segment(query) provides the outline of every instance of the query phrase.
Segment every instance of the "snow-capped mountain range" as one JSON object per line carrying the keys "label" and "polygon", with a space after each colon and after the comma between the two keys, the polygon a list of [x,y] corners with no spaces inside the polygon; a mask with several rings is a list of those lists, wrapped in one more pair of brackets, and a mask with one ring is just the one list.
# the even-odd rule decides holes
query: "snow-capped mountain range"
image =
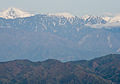
{"label": "snow-capped mountain range", "polygon": [[21,18],[33,16],[34,15],[26,12],[23,12],[22,10],[15,8],[8,8],[8,9],[3,11],[3,12],[0,13],[0,17],[7,19],[10,19]]}
{"label": "snow-capped mountain range", "polygon": [[69,13],[65,12],[63,13],[51,13],[47,15],[51,16],[55,16],[60,17],[71,18],[75,18],[75,16]]}
{"label": "snow-capped mountain range", "polygon": [[119,15],[113,16],[91,16],[87,15],[80,17],[67,13],[59,13],[55,14],[51,13],[47,14],[31,14],[20,10],[15,8],[8,8],[10,9],[4,11],[0,13],[0,61],[3,60],[25,59],[36,60],[44,60],[49,58],[52,59],[68,60],[89,59],[102,55],[104,55],[112,53],[120,53],[120,20]]}
{"label": "snow-capped mountain range", "polygon": [[[111,23],[109,24],[114,23],[120,23],[120,15],[112,16],[96,16],[84,15],[86,16],[78,17],[86,21],[87,23],[85,24],[90,24],[93,22],[91,21],[96,21],[95,25],[96,23],[97,25],[100,24],[104,24],[107,23],[107,24]],[[8,9],[1,12],[0,11],[0,16],[1,18],[10,19],[23,18],[33,16],[36,14],[31,14],[27,12],[25,12],[17,8],[8,8]],[[77,17],[69,13],[63,12],[65,13],[50,13],[46,15],[50,16],[63,17],[70,19],[70,18],[74,18]],[[102,20],[107,21],[102,23],[101,22]]]}

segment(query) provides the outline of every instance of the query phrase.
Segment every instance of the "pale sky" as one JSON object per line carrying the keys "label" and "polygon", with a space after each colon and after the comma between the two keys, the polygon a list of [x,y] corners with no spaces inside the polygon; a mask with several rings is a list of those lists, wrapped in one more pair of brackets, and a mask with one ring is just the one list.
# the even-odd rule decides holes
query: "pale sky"
{"label": "pale sky", "polygon": [[29,12],[40,13],[49,13],[68,12],[74,15],[79,15],[79,16],[88,14],[91,15],[100,15],[106,13],[111,13],[116,14],[120,13],[120,0],[0,0],[0,11],[5,9],[9,7],[14,7],[22,9]]}

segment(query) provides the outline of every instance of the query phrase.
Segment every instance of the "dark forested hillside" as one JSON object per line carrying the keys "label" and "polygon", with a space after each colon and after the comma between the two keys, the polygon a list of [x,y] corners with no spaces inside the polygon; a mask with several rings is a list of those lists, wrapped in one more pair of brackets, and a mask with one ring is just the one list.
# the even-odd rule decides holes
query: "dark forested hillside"
{"label": "dark forested hillside", "polygon": [[37,62],[32,62],[28,60],[17,60],[6,62],[1,62],[0,65],[0,84],[119,84],[120,82],[120,55],[118,54],[111,54],[109,55],[91,60],[87,61],[87,60],[76,61],[66,62],[61,62],[57,60],[53,59],[45,60],[47,61]]}

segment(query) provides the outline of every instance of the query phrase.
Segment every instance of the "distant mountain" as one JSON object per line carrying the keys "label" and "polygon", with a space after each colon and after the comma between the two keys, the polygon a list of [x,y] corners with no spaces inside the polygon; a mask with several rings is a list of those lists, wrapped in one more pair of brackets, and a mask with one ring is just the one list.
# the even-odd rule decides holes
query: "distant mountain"
{"label": "distant mountain", "polygon": [[85,21],[85,24],[106,24],[107,22],[103,17],[99,16],[84,16],[82,17]]}
{"label": "distant mountain", "polygon": [[[110,23],[100,16],[86,16],[82,17],[74,16],[68,13],[59,13],[55,14],[39,14],[31,16],[22,17],[9,18],[8,19],[3,17],[0,20],[0,61],[5,61],[17,59],[27,59],[35,61],[48,59],[57,59],[63,61],[86,59],[90,59],[104,55],[112,53],[120,53],[120,43],[119,45],[120,39],[120,27],[118,22],[117,24],[119,25],[113,27],[113,23]],[[16,15],[18,10],[18,9],[14,10]],[[12,16],[14,16],[14,13],[12,13]],[[20,15],[21,16],[21,13],[17,13]]]}
{"label": "distant mountain", "polygon": [[61,17],[70,18],[74,18],[75,16],[69,13],[65,13],[67,12],[63,13],[59,13],[47,14],[50,16],[54,16]]}
{"label": "distant mountain", "polygon": [[15,8],[8,8],[8,9],[0,13],[0,17],[7,19],[11,19],[20,18],[29,17],[33,15],[34,14],[30,14],[26,12],[23,12],[22,10]]}
{"label": "distant mountain", "polygon": [[[120,22],[120,15],[118,14],[119,15],[107,16],[108,15],[102,16],[97,16],[87,15],[80,17],[79,18],[83,19],[85,22],[85,24],[99,24],[112,23],[116,23]],[[23,10],[16,8],[12,7],[10,8],[6,9],[8,10],[2,10],[4,11],[0,12],[0,16],[1,18],[10,19],[23,18],[33,16],[36,14],[31,14],[27,12],[21,11]],[[69,13],[65,12],[61,13],[53,13],[45,14],[43,15],[54,16],[59,17],[64,18],[62,17],[66,18],[71,19],[69,18],[73,18],[77,17]]]}
{"label": "distant mountain", "polygon": [[110,23],[120,22],[120,15],[117,15],[113,16],[106,16],[102,17],[105,18],[103,19]]}
{"label": "distant mountain", "polygon": [[39,62],[32,62],[28,60],[17,60],[6,62],[1,62],[0,65],[0,84],[119,84],[120,82],[120,68],[119,70],[120,62],[120,55],[118,54],[111,54],[109,55],[91,60],[88,61],[88,60],[75,61],[65,62],[64,63],[54,59],[49,59],[45,61]]}

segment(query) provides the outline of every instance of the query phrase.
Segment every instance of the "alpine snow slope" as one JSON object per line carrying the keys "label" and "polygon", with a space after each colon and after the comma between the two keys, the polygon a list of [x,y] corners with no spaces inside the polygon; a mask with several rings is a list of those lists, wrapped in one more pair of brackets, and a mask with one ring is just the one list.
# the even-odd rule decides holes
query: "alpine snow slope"
{"label": "alpine snow slope", "polygon": [[112,16],[89,16],[87,15],[82,17],[74,16],[68,13],[60,13],[52,14],[54,13],[46,14],[32,14],[25,12],[21,11],[20,9],[14,8],[8,8],[8,9],[0,13],[0,61],[5,61],[17,59],[28,59],[34,61],[41,61],[47,59],[56,59],[64,61],[75,60],[90,59],[112,53],[120,53],[120,15]]}

